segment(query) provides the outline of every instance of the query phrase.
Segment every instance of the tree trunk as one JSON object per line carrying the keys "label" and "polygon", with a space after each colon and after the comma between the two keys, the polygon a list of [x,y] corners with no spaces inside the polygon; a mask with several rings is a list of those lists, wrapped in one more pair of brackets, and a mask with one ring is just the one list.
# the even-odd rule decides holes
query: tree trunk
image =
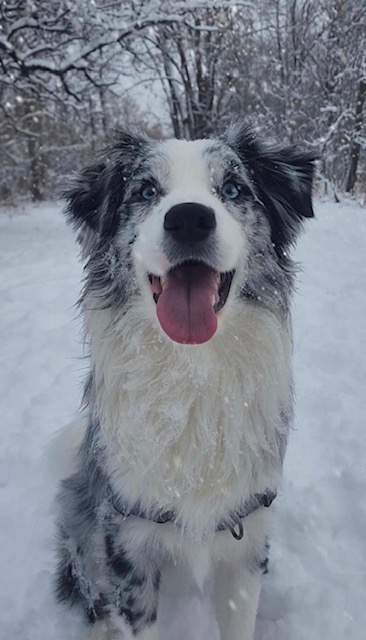
{"label": "tree trunk", "polygon": [[354,130],[350,150],[350,155],[349,166],[345,186],[345,191],[349,192],[353,191],[357,177],[357,171],[361,148],[360,137],[363,121],[363,108],[366,97],[366,80],[362,79],[359,82],[358,87],[355,114]]}
{"label": "tree trunk", "polygon": [[[29,129],[37,135],[37,137],[28,137],[27,146],[28,144],[28,155],[30,162],[29,181],[30,179],[30,189],[32,200],[36,202],[44,200],[44,194],[46,167],[46,160],[45,153],[43,149],[43,145],[44,139],[43,135],[44,127],[44,116],[41,113],[30,120]],[[33,108],[39,107],[39,110],[43,109],[41,103],[36,103]]]}

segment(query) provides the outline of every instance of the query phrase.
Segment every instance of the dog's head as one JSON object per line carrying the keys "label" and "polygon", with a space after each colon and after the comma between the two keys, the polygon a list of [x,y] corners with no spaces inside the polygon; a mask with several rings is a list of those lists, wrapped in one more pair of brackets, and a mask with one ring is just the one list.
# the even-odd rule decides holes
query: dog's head
{"label": "dog's head", "polygon": [[304,218],[313,216],[311,196],[315,157],[313,153],[302,153],[293,148],[280,148],[267,145],[257,139],[252,130],[242,126],[232,128],[223,138],[191,141],[177,140],[154,141],[135,129],[119,133],[115,144],[105,154],[103,161],[86,169],[71,181],[64,193],[69,202],[67,214],[74,227],[80,230],[79,238],[87,258],[87,296],[120,310],[131,304],[138,297],[146,302],[146,316],[156,321],[171,340],[186,344],[206,343],[224,322],[225,315],[242,299],[261,300],[267,305],[284,306],[286,284],[290,280],[288,249],[294,243]]}

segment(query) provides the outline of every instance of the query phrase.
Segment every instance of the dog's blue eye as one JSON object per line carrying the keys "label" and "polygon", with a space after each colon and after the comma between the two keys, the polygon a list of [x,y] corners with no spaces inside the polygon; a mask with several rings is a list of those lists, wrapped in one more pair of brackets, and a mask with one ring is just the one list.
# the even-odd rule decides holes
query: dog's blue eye
{"label": "dog's blue eye", "polygon": [[150,185],[146,185],[141,191],[140,194],[143,199],[147,200],[151,200],[155,197],[157,193],[157,189],[152,184],[148,184]]}
{"label": "dog's blue eye", "polygon": [[226,182],[223,187],[222,190],[222,195],[226,198],[232,200],[237,199],[240,194],[240,188],[233,182]]}

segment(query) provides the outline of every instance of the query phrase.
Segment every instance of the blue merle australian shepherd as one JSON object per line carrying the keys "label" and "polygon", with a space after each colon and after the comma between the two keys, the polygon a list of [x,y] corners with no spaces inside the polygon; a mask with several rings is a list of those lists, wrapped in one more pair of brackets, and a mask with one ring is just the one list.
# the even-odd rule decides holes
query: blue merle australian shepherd
{"label": "blue merle australian shepherd", "polygon": [[292,344],[290,310],[295,268],[289,253],[305,218],[312,217],[312,184],[315,156],[290,147],[276,147],[259,140],[251,129],[236,125],[220,138],[190,141],[170,139],[157,141],[136,130],[121,131],[101,161],[80,172],[66,187],[68,220],[78,232],[85,264],[85,285],[81,301],[90,348],[90,374],[85,389],[84,434],[75,459],[73,474],[63,481],[58,499],[59,554],[57,598],[79,606],[85,612],[85,637],[148,640],[252,640],[262,573],[266,567],[268,519],[280,480],[293,404],[291,361]]}

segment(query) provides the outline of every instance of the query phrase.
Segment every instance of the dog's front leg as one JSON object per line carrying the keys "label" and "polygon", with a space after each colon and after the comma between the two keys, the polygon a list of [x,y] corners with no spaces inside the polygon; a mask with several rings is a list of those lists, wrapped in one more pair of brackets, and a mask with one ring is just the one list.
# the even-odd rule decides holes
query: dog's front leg
{"label": "dog's front leg", "polygon": [[238,541],[233,538],[230,532],[224,532],[217,534],[217,543],[216,552],[217,562],[215,570],[215,610],[221,634],[221,640],[253,640],[254,630],[259,598],[263,569],[265,569],[268,551],[267,536],[269,512],[262,509],[248,517],[244,522],[244,538]]}
{"label": "dog's front leg", "polygon": [[235,568],[230,567],[220,567],[220,574],[217,579],[216,592],[216,611],[222,640],[253,640],[254,630],[259,598],[262,571],[259,569],[253,572],[250,571],[242,565]]}
{"label": "dog's front leg", "polygon": [[167,567],[164,572],[160,591],[158,613],[159,636],[160,640],[221,640],[211,595],[210,579],[206,580],[204,585],[198,586],[190,568],[178,563],[174,566]]}

